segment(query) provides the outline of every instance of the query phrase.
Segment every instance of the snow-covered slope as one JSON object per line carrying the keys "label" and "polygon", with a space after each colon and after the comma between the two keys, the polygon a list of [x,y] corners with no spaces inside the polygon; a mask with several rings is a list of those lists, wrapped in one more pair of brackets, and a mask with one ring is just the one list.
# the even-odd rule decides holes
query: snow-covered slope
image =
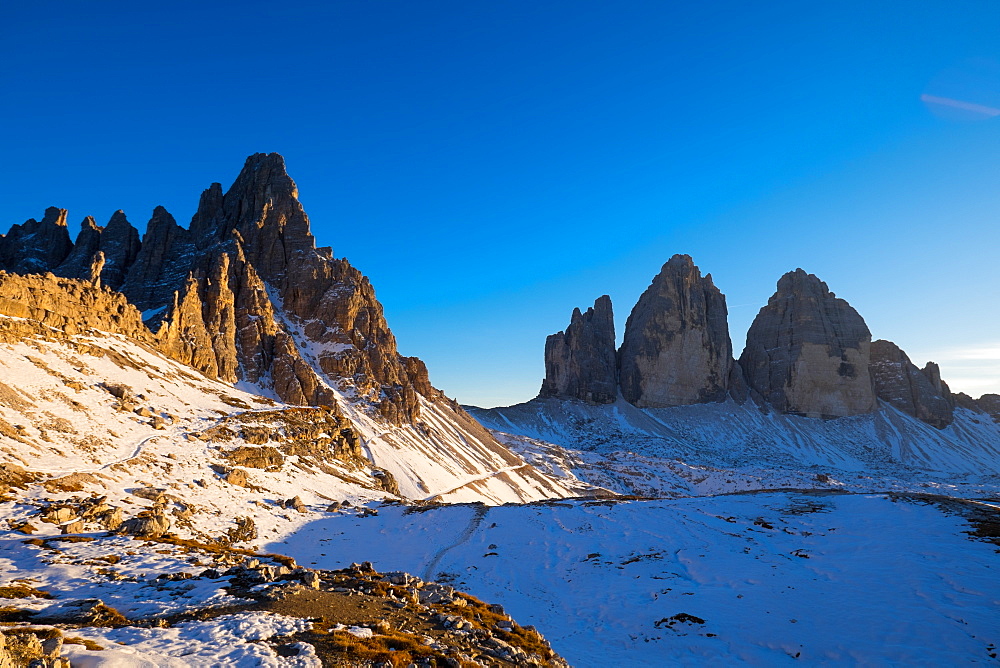
{"label": "snow-covered slope", "polygon": [[836,487],[856,490],[927,489],[974,496],[998,488],[1000,469],[1000,427],[986,415],[958,408],[954,423],[940,431],[885,404],[874,414],[827,420],[799,417],[762,410],[752,403],[739,405],[732,401],[662,409],[639,409],[621,400],[612,405],[596,406],[573,400],[539,399],[507,408],[469,409],[483,424],[501,433],[500,438],[541,466],[552,466],[552,472],[567,471],[592,483],[627,493],[681,495],[786,487]]}
{"label": "snow-covered slope", "polygon": [[[207,378],[143,345],[118,335],[93,332],[63,340],[34,337],[0,346],[0,462],[10,462],[50,480],[72,474],[86,489],[136,501],[123,490],[136,487],[157,487],[230,518],[245,513],[245,505],[262,496],[252,486],[264,489],[274,500],[301,496],[307,506],[324,507],[334,500],[362,501],[387,497],[384,470],[394,476],[403,497],[500,503],[572,496],[587,486],[552,479],[488,438],[479,441],[453,427],[459,413],[443,417],[441,403],[425,403],[423,425],[388,428],[356,403],[344,400],[338,409],[349,422],[370,462],[346,461],[331,457],[323,460],[287,453],[278,466],[254,467],[227,460],[224,454],[240,447],[281,446],[281,416],[312,409],[290,407]],[[213,465],[242,469],[251,487],[227,483]],[[249,441],[238,426],[249,424],[266,435]],[[123,410],[122,387],[138,408]]]}
{"label": "snow-covered slope", "polygon": [[951,502],[938,502],[906,496],[774,492],[658,501],[574,501],[503,507],[451,506],[416,512],[387,507],[374,519],[317,521],[268,546],[307,563],[329,568],[365,556],[382,569],[397,568],[450,582],[505,606],[517,618],[536,625],[573,666],[754,665],[905,665],[948,666],[990,661],[1000,640],[995,611],[1000,600],[996,546],[968,539],[969,526]]}

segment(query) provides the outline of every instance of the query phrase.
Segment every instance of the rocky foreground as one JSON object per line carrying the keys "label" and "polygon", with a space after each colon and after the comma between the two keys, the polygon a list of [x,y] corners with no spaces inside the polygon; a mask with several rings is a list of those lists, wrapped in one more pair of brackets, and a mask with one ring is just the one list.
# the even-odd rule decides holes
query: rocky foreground
{"label": "rocky foreground", "polygon": [[[0,666],[44,668],[101,665],[189,666],[194,665],[375,666],[566,666],[536,630],[515,623],[499,605],[488,605],[445,584],[427,582],[403,572],[377,573],[369,562],[339,570],[319,570],[297,566],[294,559],[271,554],[262,555],[220,544],[203,544],[166,534],[153,539],[127,539],[91,534],[25,538],[9,532],[0,536],[0,559],[14,566],[20,577],[0,587],[4,605],[0,608]],[[232,626],[237,635],[226,648],[202,643],[204,633],[214,637]],[[73,576],[61,580],[55,571]]]}

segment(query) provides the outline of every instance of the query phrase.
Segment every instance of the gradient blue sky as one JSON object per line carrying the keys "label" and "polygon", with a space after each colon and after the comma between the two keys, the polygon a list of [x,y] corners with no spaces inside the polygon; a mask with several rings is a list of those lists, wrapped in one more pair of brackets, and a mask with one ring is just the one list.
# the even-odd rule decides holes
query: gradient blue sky
{"label": "gradient blue sky", "polygon": [[662,264],[674,253],[690,253],[728,297],[732,338],[738,356],[749,324],[782,273],[799,266],[818,275],[862,313],[876,338],[893,339],[919,364],[934,358],[955,390],[1000,393],[1000,4],[994,0],[811,3],[518,1],[144,2],[7,2],[0,28],[0,191],[5,229],[54,205],[69,209],[73,230],[90,213],[103,224],[118,207],[142,230],[154,206],[162,204],[186,225],[203,188],[215,180],[229,186],[250,152],[283,153],[320,243],[370,275],[403,353],[427,360],[433,383],[466,404],[501,405],[530,399],[541,384],[544,337],[565,327],[572,309],[611,294],[620,336],[629,310]]}

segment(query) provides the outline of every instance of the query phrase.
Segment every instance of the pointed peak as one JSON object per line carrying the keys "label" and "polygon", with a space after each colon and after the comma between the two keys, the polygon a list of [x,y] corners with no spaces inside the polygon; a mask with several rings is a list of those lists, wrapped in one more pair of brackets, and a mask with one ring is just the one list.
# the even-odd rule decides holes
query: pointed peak
{"label": "pointed peak", "polygon": [[154,209],[147,227],[156,226],[165,224],[170,225],[176,225],[176,222],[172,215],[162,206],[157,205]]}
{"label": "pointed peak", "polygon": [[119,209],[113,213],[106,227],[119,226],[131,226],[123,210]]}
{"label": "pointed peak", "polygon": [[276,169],[285,172],[285,162],[283,157],[278,153],[275,152],[271,153],[256,153],[247,157],[245,164],[244,169],[250,168],[256,170],[266,167],[272,169]]}
{"label": "pointed peak", "polygon": [[293,199],[297,199],[297,188],[294,182],[287,173],[284,159],[279,153],[257,153],[248,157],[240,174],[226,195],[230,196],[234,193],[244,194],[266,186],[273,196],[290,195]]}
{"label": "pointed peak", "polygon": [[800,268],[797,268],[793,271],[789,271],[780,278],[777,284],[777,292],[782,294],[803,293],[818,293],[824,296],[835,297],[835,295],[829,291],[828,285],[815,275],[807,272]]}
{"label": "pointed peak", "polygon": [[68,213],[66,209],[60,209],[56,207],[50,207],[45,210],[45,215],[41,222],[43,224],[52,224],[63,227],[67,227],[67,215]]}
{"label": "pointed peak", "polygon": [[90,229],[96,231],[102,231],[103,229],[97,224],[95,219],[91,216],[86,216],[81,222],[80,227],[81,231]]}
{"label": "pointed peak", "polygon": [[701,278],[700,269],[695,265],[692,256],[685,254],[675,254],[665,263],[662,266],[659,273],[654,277],[654,281],[661,280],[665,280],[669,277],[674,276],[694,276]]}

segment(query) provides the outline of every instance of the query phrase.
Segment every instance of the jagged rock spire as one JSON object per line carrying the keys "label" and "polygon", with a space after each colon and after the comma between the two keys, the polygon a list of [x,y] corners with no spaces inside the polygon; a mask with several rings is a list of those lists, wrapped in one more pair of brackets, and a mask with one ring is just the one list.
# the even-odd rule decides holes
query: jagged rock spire
{"label": "jagged rock spire", "polygon": [[747,345],[739,360],[751,388],[760,393],[767,402],[780,411],[812,417],[832,418],[872,412],[877,406],[869,371],[871,334],[863,319],[845,300],[837,298],[819,278],[800,269],[781,276],[775,293],[757,315],[747,334]]}
{"label": "jagged rock spire", "polygon": [[112,216],[100,236],[100,248],[106,259],[101,278],[105,285],[111,289],[118,290],[122,287],[128,271],[131,267],[140,251],[141,244],[138,232],[127,219],[123,211],[118,209]]}
{"label": "jagged rock spire", "polygon": [[725,297],[713,283],[710,274],[703,277],[689,255],[673,255],[640,298],[629,316],[620,353],[620,384],[623,398],[639,407],[666,407],[724,400],[727,394],[732,361],[732,348],[728,327]]}
{"label": "jagged rock spire", "polygon": [[89,281],[95,288],[100,288],[102,284],[102,278],[101,274],[106,262],[105,256],[103,252],[99,251],[93,255],[89,269],[85,280]]}
{"label": "jagged rock spire", "polygon": [[[148,224],[137,255],[127,274],[121,290],[138,309],[155,319],[154,326],[158,323],[165,310],[173,300],[173,293],[182,288],[193,267],[196,247],[189,232],[177,224],[169,212],[163,206],[156,206]],[[156,314],[150,313],[159,310]]]}
{"label": "jagged rock spire", "polygon": [[0,269],[15,273],[26,274],[43,273],[55,270],[66,258],[72,250],[73,245],[68,232],[66,220],[67,210],[49,206],[41,222],[31,218],[21,225],[13,225],[9,232],[0,239]]}
{"label": "jagged rock spire", "polygon": [[577,308],[573,311],[570,324],[565,331],[547,337],[545,348],[545,364],[546,374],[540,393],[542,397],[574,398],[598,404],[615,402],[617,397],[617,372],[614,325],[611,298],[605,295],[598,298],[593,306],[583,313]]}
{"label": "jagged rock spire", "polygon": [[70,253],[60,265],[53,271],[56,275],[71,278],[86,278],[90,269],[90,265],[94,254],[98,252],[100,248],[101,235],[103,228],[97,225],[93,217],[87,216],[81,223],[81,229]]}

